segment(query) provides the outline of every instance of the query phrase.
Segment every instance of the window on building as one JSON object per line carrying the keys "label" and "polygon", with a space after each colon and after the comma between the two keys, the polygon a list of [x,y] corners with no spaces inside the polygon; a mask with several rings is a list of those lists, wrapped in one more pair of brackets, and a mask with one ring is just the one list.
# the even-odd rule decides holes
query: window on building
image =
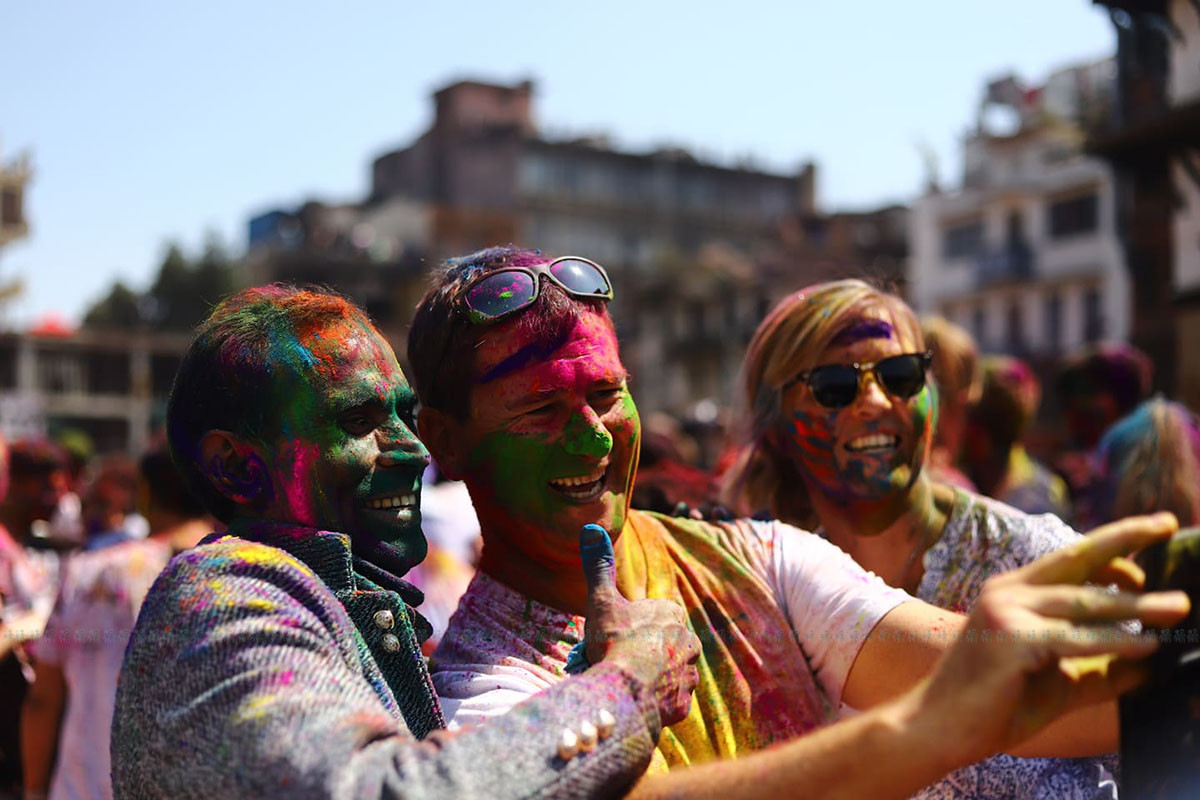
{"label": "window on building", "polygon": [[87,391],[96,394],[128,394],[131,390],[131,370],[129,353],[92,350],[82,354],[84,359],[87,385]]}
{"label": "window on building", "polygon": [[7,226],[15,226],[22,224],[21,194],[18,189],[7,187],[0,191],[0,224]]}
{"label": "window on building", "polygon": [[88,388],[86,382],[84,361],[77,351],[66,352],[40,348],[37,357],[37,389],[52,394],[74,394],[86,392]]}
{"label": "window on building", "polygon": [[1048,229],[1050,238],[1057,239],[1094,232],[1098,227],[1098,196],[1095,192],[1054,202],[1048,208]]}
{"label": "window on building", "polygon": [[771,308],[771,303],[770,298],[765,295],[759,295],[756,299],[754,320],[756,325],[766,317]]}
{"label": "window on building", "polygon": [[1088,342],[1094,342],[1102,339],[1105,334],[1101,290],[1097,287],[1091,287],[1084,292],[1084,339]]}
{"label": "window on building", "polygon": [[1045,339],[1047,347],[1050,351],[1057,352],[1062,348],[1062,298],[1058,291],[1052,291],[1044,300]]}
{"label": "window on building", "polygon": [[1020,353],[1024,351],[1025,345],[1023,336],[1024,322],[1023,310],[1019,298],[1014,298],[1010,303],[1007,316],[1007,329],[1006,334],[1008,350],[1013,353]]}
{"label": "window on building", "polygon": [[976,220],[968,223],[956,225],[945,230],[943,235],[942,254],[944,259],[956,259],[973,257],[982,249],[984,228],[981,221]]}
{"label": "window on building", "polygon": [[706,322],[706,309],[703,303],[698,301],[693,301],[690,305],[689,309],[690,315],[690,334],[693,338],[700,339],[705,336],[707,327]]}
{"label": "window on building", "polygon": [[738,298],[737,293],[731,290],[724,296],[723,307],[724,325],[727,332],[731,333],[737,329],[738,325]]}
{"label": "window on building", "polygon": [[7,338],[0,342],[0,389],[15,389],[17,385],[17,350],[18,346],[16,338]]}

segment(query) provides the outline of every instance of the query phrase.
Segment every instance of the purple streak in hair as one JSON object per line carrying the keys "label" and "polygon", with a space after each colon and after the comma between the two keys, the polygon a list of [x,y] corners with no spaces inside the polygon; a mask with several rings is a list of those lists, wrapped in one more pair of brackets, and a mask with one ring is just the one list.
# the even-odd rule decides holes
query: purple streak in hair
{"label": "purple streak in hair", "polygon": [[832,343],[837,346],[849,345],[866,339],[887,339],[892,338],[894,331],[893,326],[885,320],[872,318],[873,319],[861,319],[844,328],[836,334]]}

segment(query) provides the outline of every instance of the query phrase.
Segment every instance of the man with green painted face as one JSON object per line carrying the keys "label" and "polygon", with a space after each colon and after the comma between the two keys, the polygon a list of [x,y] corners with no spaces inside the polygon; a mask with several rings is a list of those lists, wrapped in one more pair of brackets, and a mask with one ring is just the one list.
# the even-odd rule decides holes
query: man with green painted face
{"label": "man with green painted face", "polygon": [[[466,480],[485,541],[479,570],[432,659],[433,679],[448,715],[459,723],[499,724],[516,702],[558,686],[591,656],[588,584],[577,574],[579,526],[600,525],[612,534],[617,585],[625,597],[666,599],[681,605],[703,645],[696,698],[686,718],[664,730],[649,771],[656,773],[640,790],[682,796],[739,796],[803,790],[818,796],[904,796],[952,769],[1002,748],[1032,755],[1083,754],[1113,750],[1116,729],[1112,705],[1084,709],[1047,728],[1046,723],[1088,694],[1091,700],[1125,686],[1126,666],[1079,681],[1083,668],[1063,657],[1107,651],[1134,657],[1153,645],[1117,635],[1103,643],[1072,624],[1128,616],[1174,619],[1187,607],[1186,598],[1110,597],[1099,590],[1037,584],[1081,582],[1124,548],[1167,535],[1174,520],[1142,520],[1100,533],[1092,543],[994,580],[970,621],[890,589],[830,543],[781,523],[703,523],[629,509],[641,430],[606,305],[614,293],[605,270],[587,259],[496,247],[451,262],[418,308],[407,349],[421,404],[418,431],[447,476]],[[816,733],[840,701],[872,711]],[[920,683],[946,652],[932,682]],[[734,766],[698,763],[738,757]],[[961,632],[977,641],[949,645]]]}
{"label": "man with green painted face", "polygon": [[[695,681],[696,644],[677,607],[662,601],[626,602],[617,595],[603,557],[588,560],[588,602],[600,624],[592,636],[596,667],[516,709],[503,723],[449,736],[419,647],[429,628],[414,608],[423,598],[401,577],[426,555],[417,499],[428,453],[412,432],[415,400],[390,347],[360,310],[336,295],[276,285],[246,290],[222,302],[199,328],[176,377],[167,414],[171,453],[193,489],[229,528],[174,558],[149,591],[130,640],[118,687],[112,734],[113,789],[116,797],[502,797],[609,796],[622,792],[644,771],[660,727],[685,715]],[[562,748],[564,728],[578,732],[572,750]]]}

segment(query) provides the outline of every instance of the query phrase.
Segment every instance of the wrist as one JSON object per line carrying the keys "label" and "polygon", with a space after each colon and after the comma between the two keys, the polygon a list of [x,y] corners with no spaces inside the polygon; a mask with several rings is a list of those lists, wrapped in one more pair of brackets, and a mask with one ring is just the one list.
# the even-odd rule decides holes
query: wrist
{"label": "wrist", "polygon": [[614,657],[609,657],[587,670],[587,675],[610,675],[624,684],[625,689],[641,713],[651,737],[656,742],[662,728],[661,714],[652,683],[644,679],[637,670],[624,663],[619,654]]}
{"label": "wrist", "polygon": [[975,762],[992,754],[985,742],[981,742],[972,732],[980,726],[971,723],[953,703],[941,703],[929,689],[930,683],[927,679],[884,707],[886,719],[915,752],[930,753],[934,760],[933,764],[938,770],[937,779],[958,768]]}

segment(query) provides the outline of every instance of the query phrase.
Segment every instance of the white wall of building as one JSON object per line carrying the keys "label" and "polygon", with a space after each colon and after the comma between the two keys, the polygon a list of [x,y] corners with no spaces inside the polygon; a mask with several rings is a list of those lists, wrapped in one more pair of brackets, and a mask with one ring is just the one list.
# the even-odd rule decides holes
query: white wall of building
{"label": "white wall of building", "polygon": [[[1172,179],[1182,201],[1174,216],[1173,222],[1175,278],[1176,289],[1182,291],[1200,289],[1200,189],[1193,178],[1188,175],[1178,157],[1172,160]],[[1200,159],[1194,158],[1193,151],[1185,156],[1193,158],[1193,162],[1200,170]]]}
{"label": "white wall of building", "polygon": [[1171,38],[1170,72],[1168,82],[1168,96],[1170,104],[1177,105],[1200,99],[1200,12],[1190,0],[1172,0],[1168,10],[1172,23],[1183,36]]}
{"label": "white wall of building", "polygon": [[[978,336],[984,350],[1005,350],[1016,344],[1010,330],[1014,304],[1021,349],[1051,356],[1077,347],[1087,342],[1086,299],[1089,289],[1100,289],[1101,339],[1127,339],[1131,322],[1129,279],[1115,228],[1115,191],[1111,170],[1101,161],[1077,156],[1048,165],[1037,156],[1046,149],[1035,140],[1028,141],[1028,153],[1015,152],[1007,141],[999,165],[986,169],[991,176],[1004,178],[1003,184],[946,194],[931,194],[916,200],[910,220],[911,243],[910,286],[914,303],[920,313],[941,313]],[[974,258],[946,259],[942,249],[946,230],[977,220],[983,224],[985,249],[998,250],[1004,246],[1011,215],[1017,215],[1026,242],[1034,252],[1034,278],[1017,284],[980,285]],[[1056,201],[1095,192],[1097,199],[1097,226],[1094,231],[1057,239],[1049,236],[1049,207]],[[1050,328],[1050,297],[1059,297],[1059,333],[1056,341]],[[1042,164],[1036,178],[1031,177],[1032,165]]]}

